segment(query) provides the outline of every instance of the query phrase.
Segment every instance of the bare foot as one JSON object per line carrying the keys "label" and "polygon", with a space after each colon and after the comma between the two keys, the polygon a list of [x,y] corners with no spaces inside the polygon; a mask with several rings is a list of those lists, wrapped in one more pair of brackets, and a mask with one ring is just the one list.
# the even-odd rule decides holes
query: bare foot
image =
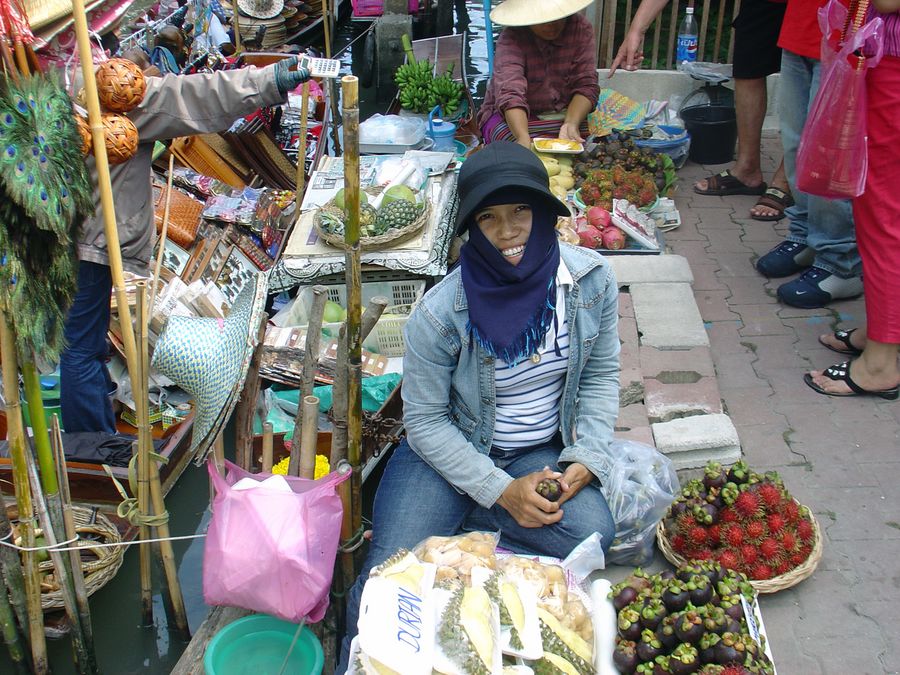
{"label": "bare foot", "polygon": [[[838,352],[846,352],[847,346],[845,342],[837,339],[834,332],[820,335],[819,340],[820,343]],[[858,329],[849,331],[848,339],[852,347],[861,351],[864,349],[866,344],[865,333]]]}
{"label": "bare foot", "polygon": [[[870,391],[876,391],[887,390],[897,386],[900,381],[900,372],[889,373],[884,371],[875,373],[869,372],[860,358],[849,363],[849,373],[850,379],[863,389]],[[837,394],[850,394],[854,393],[845,381],[833,379],[825,375],[824,371],[810,371],[809,373],[814,383],[827,392]]]}

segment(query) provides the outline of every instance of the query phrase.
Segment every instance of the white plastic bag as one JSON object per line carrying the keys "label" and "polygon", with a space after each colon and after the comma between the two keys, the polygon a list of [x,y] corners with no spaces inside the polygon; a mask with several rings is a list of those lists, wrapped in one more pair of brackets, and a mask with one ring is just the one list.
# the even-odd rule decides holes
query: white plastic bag
{"label": "white plastic bag", "polygon": [[651,446],[633,441],[614,440],[611,445],[611,452],[617,461],[602,488],[616,526],[616,534],[612,545],[606,555],[606,564],[631,565],[644,565],[652,558],[656,526],[681,489],[671,460]]}
{"label": "white plastic bag", "polygon": [[396,115],[386,115],[376,114],[360,124],[359,129],[359,143],[365,145],[376,144],[415,145],[422,141],[425,135],[425,122],[420,118],[403,117]]}

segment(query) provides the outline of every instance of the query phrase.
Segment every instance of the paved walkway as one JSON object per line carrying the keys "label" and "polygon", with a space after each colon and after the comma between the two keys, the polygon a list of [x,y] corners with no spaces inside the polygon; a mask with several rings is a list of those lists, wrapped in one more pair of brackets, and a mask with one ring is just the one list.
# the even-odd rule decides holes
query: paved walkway
{"label": "paved walkway", "polygon": [[[760,599],[779,675],[900,673],[900,405],[896,402],[832,398],[815,394],[801,379],[805,371],[839,362],[841,357],[818,344],[817,336],[838,326],[855,326],[865,320],[863,299],[838,302],[823,310],[800,310],[781,305],[774,294],[779,282],[766,280],[755,271],[752,263],[781,239],[788,224],[759,222],[748,218],[755,197],[712,197],[693,194],[692,182],[722,168],[689,164],[680,171],[680,185],[676,200],[682,216],[682,227],[666,234],[669,250],[688,259],[694,279],[693,293],[707,333],[723,410],[734,423],[745,458],[757,470],[777,470],[794,496],[813,510],[825,535],[824,556],[815,574],[797,587]],[[764,174],[770,176],[780,157],[778,138],[766,138],[764,145]],[[619,567],[609,572],[616,578]]]}

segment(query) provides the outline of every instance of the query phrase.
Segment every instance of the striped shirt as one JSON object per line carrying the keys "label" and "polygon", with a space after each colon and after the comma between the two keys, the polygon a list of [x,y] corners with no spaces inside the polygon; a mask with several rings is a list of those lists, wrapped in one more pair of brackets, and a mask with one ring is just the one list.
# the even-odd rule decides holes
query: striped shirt
{"label": "striped shirt", "polygon": [[556,317],[546,335],[544,342],[536,353],[540,359],[527,359],[512,367],[500,359],[496,360],[495,381],[496,411],[493,446],[504,450],[528,447],[542,444],[550,441],[559,429],[561,395],[564,387],[569,351],[569,333],[565,315],[566,287],[573,284],[572,275],[560,259],[557,277]]}

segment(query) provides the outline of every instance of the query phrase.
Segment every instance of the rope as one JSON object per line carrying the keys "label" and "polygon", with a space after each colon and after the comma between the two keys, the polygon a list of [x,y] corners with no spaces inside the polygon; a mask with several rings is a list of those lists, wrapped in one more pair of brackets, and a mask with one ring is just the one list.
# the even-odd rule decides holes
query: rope
{"label": "rope", "polygon": [[[125,519],[133,526],[159,527],[169,522],[169,512],[165,510],[159,514],[141,514],[140,506],[136,497],[129,497],[120,482],[113,474],[109,466],[104,464],[103,467],[107,474],[114,483],[123,500],[116,508],[116,512],[119,517]],[[138,455],[134,454],[129,462],[128,469],[128,480],[132,494],[137,494],[136,462]],[[164,463],[168,462],[167,458],[151,450],[148,454],[149,459]]]}
{"label": "rope", "polygon": [[337,59],[341,55],[348,49],[357,41],[367,36],[370,31],[374,30],[375,23],[373,22],[367,29],[356,38],[348,43],[345,47],[332,56],[332,59]]}
{"label": "rope", "polygon": [[358,549],[364,543],[364,527],[360,526],[356,533],[349,539],[338,547],[338,552],[345,553],[349,553]]}
{"label": "rope", "polygon": [[[10,535],[0,540],[0,545],[16,550],[25,552],[46,551],[63,551],[80,550],[86,547],[93,548],[102,548],[125,547],[135,544],[203,538],[207,536],[205,532],[200,534],[173,536],[162,538],[136,539],[130,541],[108,542],[102,543],[84,539],[79,536],[52,546],[34,547],[23,547],[6,541]],[[66,546],[77,541],[83,541],[88,542],[83,546]]]}

